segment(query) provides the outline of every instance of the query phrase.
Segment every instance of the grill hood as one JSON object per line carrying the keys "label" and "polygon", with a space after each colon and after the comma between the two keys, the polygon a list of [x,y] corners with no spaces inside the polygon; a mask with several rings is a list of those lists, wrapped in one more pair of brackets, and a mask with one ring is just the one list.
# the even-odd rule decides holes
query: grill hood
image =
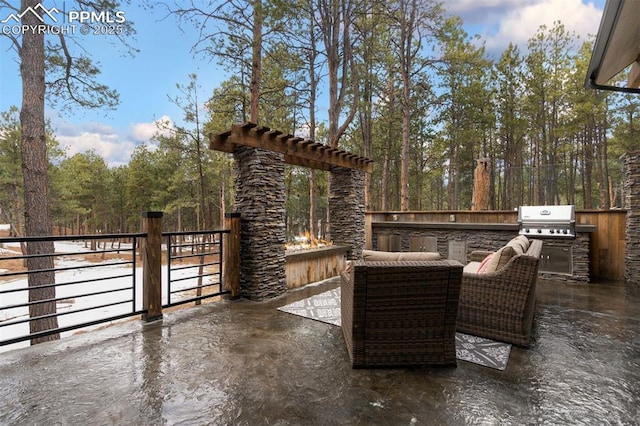
{"label": "grill hood", "polygon": [[520,227],[519,234],[534,237],[571,238],[575,238],[575,206],[571,205],[555,205],[553,206],[520,206],[518,210],[518,220]]}

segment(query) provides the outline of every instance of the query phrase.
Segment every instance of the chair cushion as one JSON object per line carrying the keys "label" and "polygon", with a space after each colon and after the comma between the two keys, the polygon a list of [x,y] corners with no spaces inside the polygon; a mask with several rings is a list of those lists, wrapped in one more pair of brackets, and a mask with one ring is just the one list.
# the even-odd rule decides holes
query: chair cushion
{"label": "chair cushion", "polygon": [[479,273],[486,273],[487,271],[488,266],[487,266],[493,257],[495,255],[492,253],[485,257],[485,258],[480,264],[476,272]]}
{"label": "chair cushion", "polygon": [[430,261],[441,260],[441,255],[436,252],[402,252],[398,254],[398,261]]}
{"label": "chair cushion", "polygon": [[500,269],[506,265],[512,257],[516,255],[515,249],[511,246],[508,245],[501,248],[497,251],[491,255],[491,257],[487,263],[485,270],[485,272],[494,272]]}
{"label": "chair cushion", "polygon": [[529,241],[525,235],[519,235],[508,242],[506,245],[512,247],[518,255],[526,253],[529,247]]}
{"label": "chair cushion", "polygon": [[366,261],[426,261],[441,260],[441,255],[436,252],[389,252],[369,250],[363,250],[363,259]]}
{"label": "chair cushion", "polygon": [[478,273],[478,272],[481,262],[473,261],[472,261],[468,263],[468,264],[464,266],[463,271],[465,273]]}

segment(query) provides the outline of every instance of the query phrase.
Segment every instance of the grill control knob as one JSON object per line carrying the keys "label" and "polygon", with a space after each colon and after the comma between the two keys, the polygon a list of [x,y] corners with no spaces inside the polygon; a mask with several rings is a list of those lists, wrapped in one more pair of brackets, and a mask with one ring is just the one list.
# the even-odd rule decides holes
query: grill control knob
{"label": "grill control knob", "polygon": [[549,232],[551,234],[555,233],[554,232],[554,229],[550,229]]}
{"label": "grill control knob", "polygon": [[542,229],[537,229],[537,231],[540,235],[542,233]]}

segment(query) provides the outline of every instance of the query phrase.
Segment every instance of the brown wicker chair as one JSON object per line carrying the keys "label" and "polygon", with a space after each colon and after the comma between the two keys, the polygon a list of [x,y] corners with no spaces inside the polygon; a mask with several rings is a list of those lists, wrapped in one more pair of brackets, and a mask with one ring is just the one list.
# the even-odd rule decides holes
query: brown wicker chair
{"label": "brown wicker chair", "polygon": [[[486,273],[474,273],[464,272],[460,294],[457,325],[457,330],[464,333],[515,344],[526,347],[530,344],[536,297],[536,284],[539,261],[543,242],[539,240],[531,240],[526,253],[513,256],[506,265],[494,272]],[[471,255],[471,260],[479,261],[487,252],[476,252]]]}
{"label": "brown wicker chair", "polygon": [[342,272],[341,302],[342,330],[353,368],[407,366],[456,366],[455,339],[455,327],[463,265],[456,261],[443,260],[439,261],[355,261],[350,272]]}

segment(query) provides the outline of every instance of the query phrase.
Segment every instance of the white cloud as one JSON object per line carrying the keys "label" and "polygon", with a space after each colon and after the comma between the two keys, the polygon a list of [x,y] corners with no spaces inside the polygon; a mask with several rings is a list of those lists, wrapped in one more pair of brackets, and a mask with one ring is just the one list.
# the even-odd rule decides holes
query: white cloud
{"label": "white cloud", "polygon": [[454,14],[462,16],[466,22],[474,17],[479,18],[481,21],[482,16],[489,12],[497,12],[502,11],[502,13],[508,12],[511,9],[521,8],[535,3],[540,0],[449,0],[444,3],[447,10]]}
{"label": "white cloud", "polygon": [[511,11],[501,21],[498,33],[488,41],[488,45],[504,44],[504,40],[509,40],[521,46],[526,45],[527,41],[535,35],[541,25],[545,25],[549,28],[553,27],[554,22],[561,22],[568,32],[574,32],[584,40],[589,35],[596,35],[601,17],[602,11],[595,8],[593,3],[585,4],[578,0],[545,0]]}
{"label": "white cloud", "polygon": [[159,130],[157,123],[165,123],[168,129],[173,127],[173,123],[169,116],[163,116],[157,120],[145,123],[136,123],[130,126],[129,133],[125,135],[106,123],[95,121],[91,122],[75,123],[64,119],[49,110],[48,115],[51,120],[55,136],[61,146],[69,157],[74,155],[92,150],[106,161],[109,166],[115,166],[128,164],[132,154],[137,146],[143,143],[149,144],[154,134],[168,132],[168,130]]}
{"label": "white cloud", "polygon": [[174,126],[170,116],[164,115],[153,122],[137,123],[131,124],[130,133],[134,140],[142,142],[148,142],[157,134],[168,135],[170,128],[171,130]]}
{"label": "white cloud", "polygon": [[100,123],[84,123],[78,126],[68,125],[66,130],[73,130],[69,134],[56,133],[56,137],[62,147],[65,148],[67,155],[70,157],[76,154],[86,152],[92,150],[106,161],[110,165],[127,164],[135,147],[134,142],[120,136],[110,127]]}
{"label": "white cloud", "polygon": [[[452,14],[461,16],[464,22],[474,28],[478,28],[488,51],[501,54],[511,42],[517,45],[524,51],[530,38],[534,37],[541,25],[545,25],[549,28],[553,27],[554,22],[559,21],[564,25],[567,32],[575,32],[583,42],[590,35],[596,35],[602,14],[602,8],[597,8],[593,1],[573,0],[448,0],[446,4],[447,10]],[[604,3],[604,0],[597,0],[598,3]]]}

